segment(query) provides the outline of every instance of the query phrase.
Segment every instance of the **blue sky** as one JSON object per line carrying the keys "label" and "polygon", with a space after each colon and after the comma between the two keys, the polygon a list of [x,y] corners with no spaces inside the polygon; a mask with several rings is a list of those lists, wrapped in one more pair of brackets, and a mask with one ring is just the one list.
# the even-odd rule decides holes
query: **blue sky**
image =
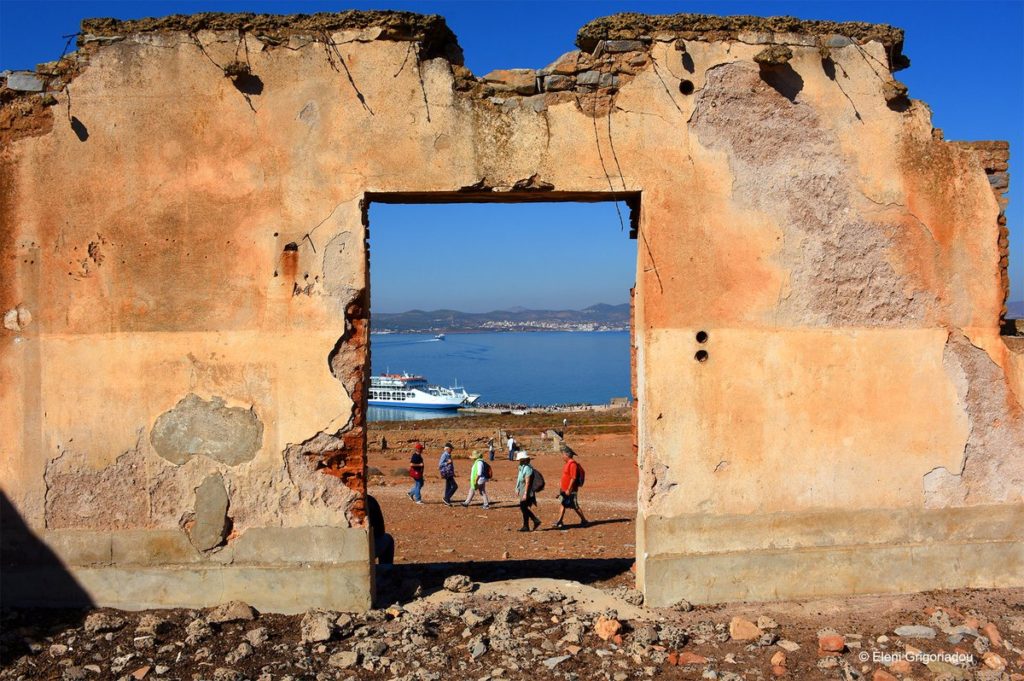
{"label": "blue sky", "polygon": [[[0,0],[0,68],[24,68],[57,58],[82,18],[101,16],[128,18],[203,11],[245,11],[285,13],[389,8],[444,15],[464,48],[466,65],[479,75],[496,68],[543,66],[572,47],[577,29],[592,18],[623,11],[777,15],[786,14],[812,19],[857,20],[894,24],[906,30],[905,51],[913,65],[896,76],[909,86],[911,97],[925,101],[934,112],[933,121],[952,140],[1004,139],[1011,142],[1011,200],[1008,215],[1011,237],[1011,300],[1024,300],[1024,201],[1015,200],[1024,175],[1014,172],[1024,154],[1024,3],[984,1],[737,2],[697,0],[688,2],[467,2],[239,2],[234,0],[168,1],[44,1]],[[371,215],[374,307],[381,310],[444,306],[470,310],[509,306],[578,307],[597,302],[622,303],[633,280],[635,243],[625,245],[613,204],[569,205],[545,204],[541,206],[374,206]],[[411,277],[405,265],[409,254],[414,252],[435,283]],[[443,235],[436,229],[439,221],[447,225]],[[580,230],[587,230],[588,238],[580,241]]]}

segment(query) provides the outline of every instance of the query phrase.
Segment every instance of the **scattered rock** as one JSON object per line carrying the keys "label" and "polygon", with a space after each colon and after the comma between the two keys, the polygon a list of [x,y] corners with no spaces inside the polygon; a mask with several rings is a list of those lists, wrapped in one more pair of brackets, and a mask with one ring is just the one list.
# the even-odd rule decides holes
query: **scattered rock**
{"label": "scattered rock", "polygon": [[622,624],[618,620],[602,616],[598,618],[594,628],[595,632],[602,640],[607,641],[611,639],[618,634],[622,629]]}
{"label": "scattered rock", "polygon": [[300,637],[302,642],[306,644],[326,641],[330,640],[333,633],[333,619],[329,613],[322,611],[314,610],[306,613],[303,617],[300,624]]}
{"label": "scattered rock", "polygon": [[55,657],[60,657],[66,654],[68,650],[68,646],[61,644],[53,644],[49,646],[48,652],[50,656]]}
{"label": "scattered rock", "polygon": [[384,641],[377,639],[365,639],[355,644],[353,649],[362,656],[363,659],[370,657],[379,657],[385,654],[388,650],[388,646]]}
{"label": "scattered rock", "polygon": [[565,655],[561,656],[553,657],[545,659],[542,663],[550,670],[552,670],[558,665],[566,660],[570,659],[571,655]]}
{"label": "scattered rock", "polygon": [[908,660],[904,659],[898,659],[887,665],[893,672],[900,674],[908,674],[912,671],[912,666]]}
{"label": "scattered rock", "polygon": [[356,666],[360,661],[360,657],[358,653],[353,651],[341,651],[331,655],[328,659],[328,665],[335,668],[344,669],[350,668]]}
{"label": "scattered rock", "polygon": [[148,613],[141,616],[135,631],[138,635],[155,637],[167,635],[173,630],[172,624],[165,619],[155,614]]}
{"label": "scattered rock", "polygon": [[844,651],[846,647],[845,638],[833,629],[826,629],[818,632],[818,639],[819,651],[823,653],[840,653]]}
{"label": "scattered rock", "polygon": [[133,672],[130,676],[138,681],[140,681],[145,678],[151,669],[151,666],[147,665],[137,669]]}
{"label": "scattered rock", "polygon": [[632,641],[642,647],[647,647],[652,645],[660,640],[659,633],[655,627],[651,625],[644,624],[635,627],[632,633]]}
{"label": "scattered rock", "polygon": [[964,669],[948,663],[936,660],[928,660],[925,664],[929,670],[938,676],[953,681],[971,681],[972,673]]}
{"label": "scattered rock", "polygon": [[247,631],[244,637],[247,642],[255,648],[257,648],[264,644],[268,639],[267,629],[263,626]]}
{"label": "scattered rock", "polygon": [[255,619],[256,614],[253,608],[244,602],[238,601],[232,601],[215,607],[207,616],[207,621],[211,623],[224,623],[242,621],[250,621]]}
{"label": "scattered rock", "polygon": [[936,630],[928,626],[918,625],[904,625],[896,628],[893,632],[897,635],[906,638],[913,638],[934,639],[936,635]]}
{"label": "scattered rock", "polygon": [[185,629],[186,637],[186,644],[193,645],[211,636],[213,632],[209,624],[203,618],[197,618],[188,624]]}
{"label": "scattered rock", "polygon": [[475,660],[487,652],[488,648],[487,641],[481,636],[476,636],[472,638],[467,646],[471,658]]}
{"label": "scattered rock", "polygon": [[126,622],[124,618],[112,615],[102,612],[96,612],[87,616],[84,625],[86,633],[100,633],[116,631],[124,627]]}
{"label": "scattered rock", "polygon": [[898,681],[897,677],[879,668],[875,670],[872,676],[872,681]]}
{"label": "scattered rock", "polygon": [[464,575],[453,575],[445,579],[443,586],[447,591],[458,593],[467,593],[472,592],[474,588],[474,584],[468,576]]}
{"label": "scattered rock", "polygon": [[988,652],[983,655],[983,664],[987,667],[996,671],[1002,672],[1007,667],[1007,661],[995,652]]}
{"label": "scattered rock", "polygon": [[693,606],[687,599],[681,599],[672,606],[675,610],[682,612],[689,612],[693,610]]}
{"label": "scattered rock", "polygon": [[758,617],[756,624],[759,629],[764,630],[776,629],[779,625],[773,618],[763,615]]}
{"label": "scattered rock", "polygon": [[998,647],[1002,645],[1003,639],[995,624],[990,621],[980,628],[981,633],[985,635],[990,641],[992,646]]}
{"label": "scattered rock", "polygon": [[[64,669],[62,676],[63,681],[83,681],[89,678],[89,672],[86,668],[77,666],[70,666]],[[96,673],[99,673],[99,668]]]}
{"label": "scattered rock", "polygon": [[734,616],[729,623],[729,635],[731,639],[741,641],[758,639],[763,633],[760,628],[752,622],[739,616]]}
{"label": "scattered rock", "polygon": [[680,626],[669,624],[664,624],[659,627],[659,641],[664,645],[670,648],[678,649],[686,645],[689,640],[689,636],[685,630]]}
{"label": "scattered rock", "polygon": [[490,616],[481,615],[472,609],[468,609],[463,613],[462,618],[466,625],[471,628],[489,623],[493,618]]}
{"label": "scattered rock", "polygon": [[795,642],[786,639],[782,639],[777,642],[777,646],[788,652],[794,652],[800,649],[800,645]]}
{"label": "scattered rock", "polygon": [[232,651],[225,657],[225,662],[229,664],[237,664],[237,663],[253,654],[253,646],[247,642],[242,642]]}
{"label": "scattered rock", "polygon": [[676,661],[677,666],[696,665],[702,665],[707,663],[708,659],[705,657],[689,651],[685,651],[677,654]]}
{"label": "scattered rock", "polygon": [[639,607],[643,606],[644,602],[644,594],[639,590],[623,586],[615,588],[611,591],[612,595],[632,605]]}

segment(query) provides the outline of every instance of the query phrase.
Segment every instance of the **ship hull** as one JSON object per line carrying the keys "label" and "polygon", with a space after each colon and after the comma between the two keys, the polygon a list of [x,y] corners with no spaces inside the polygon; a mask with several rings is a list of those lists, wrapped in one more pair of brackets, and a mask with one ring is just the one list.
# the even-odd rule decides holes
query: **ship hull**
{"label": "ship hull", "polygon": [[456,410],[463,405],[459,404],[444,405],[446,404],[423,404],[411,403],[407,401],[397,402],[399,401],[372,400],[368,400],[367,405],[372,406],[394,408],[427,410],[440,411],[452,411]]}

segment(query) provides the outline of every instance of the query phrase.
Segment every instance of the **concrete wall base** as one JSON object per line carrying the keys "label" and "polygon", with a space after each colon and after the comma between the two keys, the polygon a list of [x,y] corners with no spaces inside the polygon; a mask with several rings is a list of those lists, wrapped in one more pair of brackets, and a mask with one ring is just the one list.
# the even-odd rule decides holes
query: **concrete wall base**
{"label": "concrete wall base", "polygon": [[372,581],[368,562],[337,565],[309,565],[258,567],[227,566],[162,568],[154,567],[134,567],[5,569],[3,577],[3,601],[5,606],[42,607],[100,606],[129,610],[169,608],[203,608],[234,600],[245,601],[261,612],[293,614],[316,608],[339,611],[362,612],[371,608]]}
{"label": "concrete wall base", "polygon": [[[643,587],[648,605],[664,608],[684,599],[696,604],[797,599],[843,595],[916,592],[935,589],[1009,587],[1024,585],[1024,505],[1002,505],[957,509],[868,511],[847,513],[831,512],[736,518],[724,517],[689,517],[647,519],[648,545],[688,548],[690,553],[649,554],[644,557]],[[755,550],[756,537],[764,538],[778,536],[780,545],[768,550]],[[650,542],[651,534],[663,538],[674,534],[677,543]],[[744,534],[750,542],[747,549],[739,548]]]}
{"label": "concrete wall base", "polygon": [[211,607],[232,600],[244,601],[262,612],[293,614],[313,608],[357,612],[371,608],[374,590],[369,532],[363,528],[307,527],[251,528],[211,554],[198,553],[180,530],[132,530],[110,531],[69,530],[4,536],[4,565],[0,574],[0,601],[6,606],[39,607],[101,606],[128,610]]}

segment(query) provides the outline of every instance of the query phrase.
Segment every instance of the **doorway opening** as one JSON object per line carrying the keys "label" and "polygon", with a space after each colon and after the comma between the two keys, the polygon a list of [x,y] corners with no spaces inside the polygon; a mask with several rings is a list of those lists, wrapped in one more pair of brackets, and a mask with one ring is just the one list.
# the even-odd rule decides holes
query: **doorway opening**
{"label": "doorway opening", "polygon": [[[636,276],[636,231],[640,194],[546,194],[388,194],[367,196],[370,297],[370,380],[367,384],[367,490],[381,508],[386,530],[394,541],[394,565],[376,572],[377,590],[411,598],[418,589],[435,589],[449,576],[462,573],[479,582],[526,577],[564,577],[591,583],[633,585],[637,476],[633,411],[632,292]],[[526,533],[516,488],[521,450],[546,480],[533,509],[542,525]],[[580,515],[570,508],[564,513],[564,529],[554,526],[564,506],[558,497],[567,447],[587,474],[577,493]],[[457,489],[448,499],[439,464],[445,444],[450,444]],[[469,497],[476,452],[493,474],[485,486],[488,508],[477,485]],[[410,471],[416,444],[422,445],[423,485],[417,497]],[[509,437],[517,450],[509,457]]]}

